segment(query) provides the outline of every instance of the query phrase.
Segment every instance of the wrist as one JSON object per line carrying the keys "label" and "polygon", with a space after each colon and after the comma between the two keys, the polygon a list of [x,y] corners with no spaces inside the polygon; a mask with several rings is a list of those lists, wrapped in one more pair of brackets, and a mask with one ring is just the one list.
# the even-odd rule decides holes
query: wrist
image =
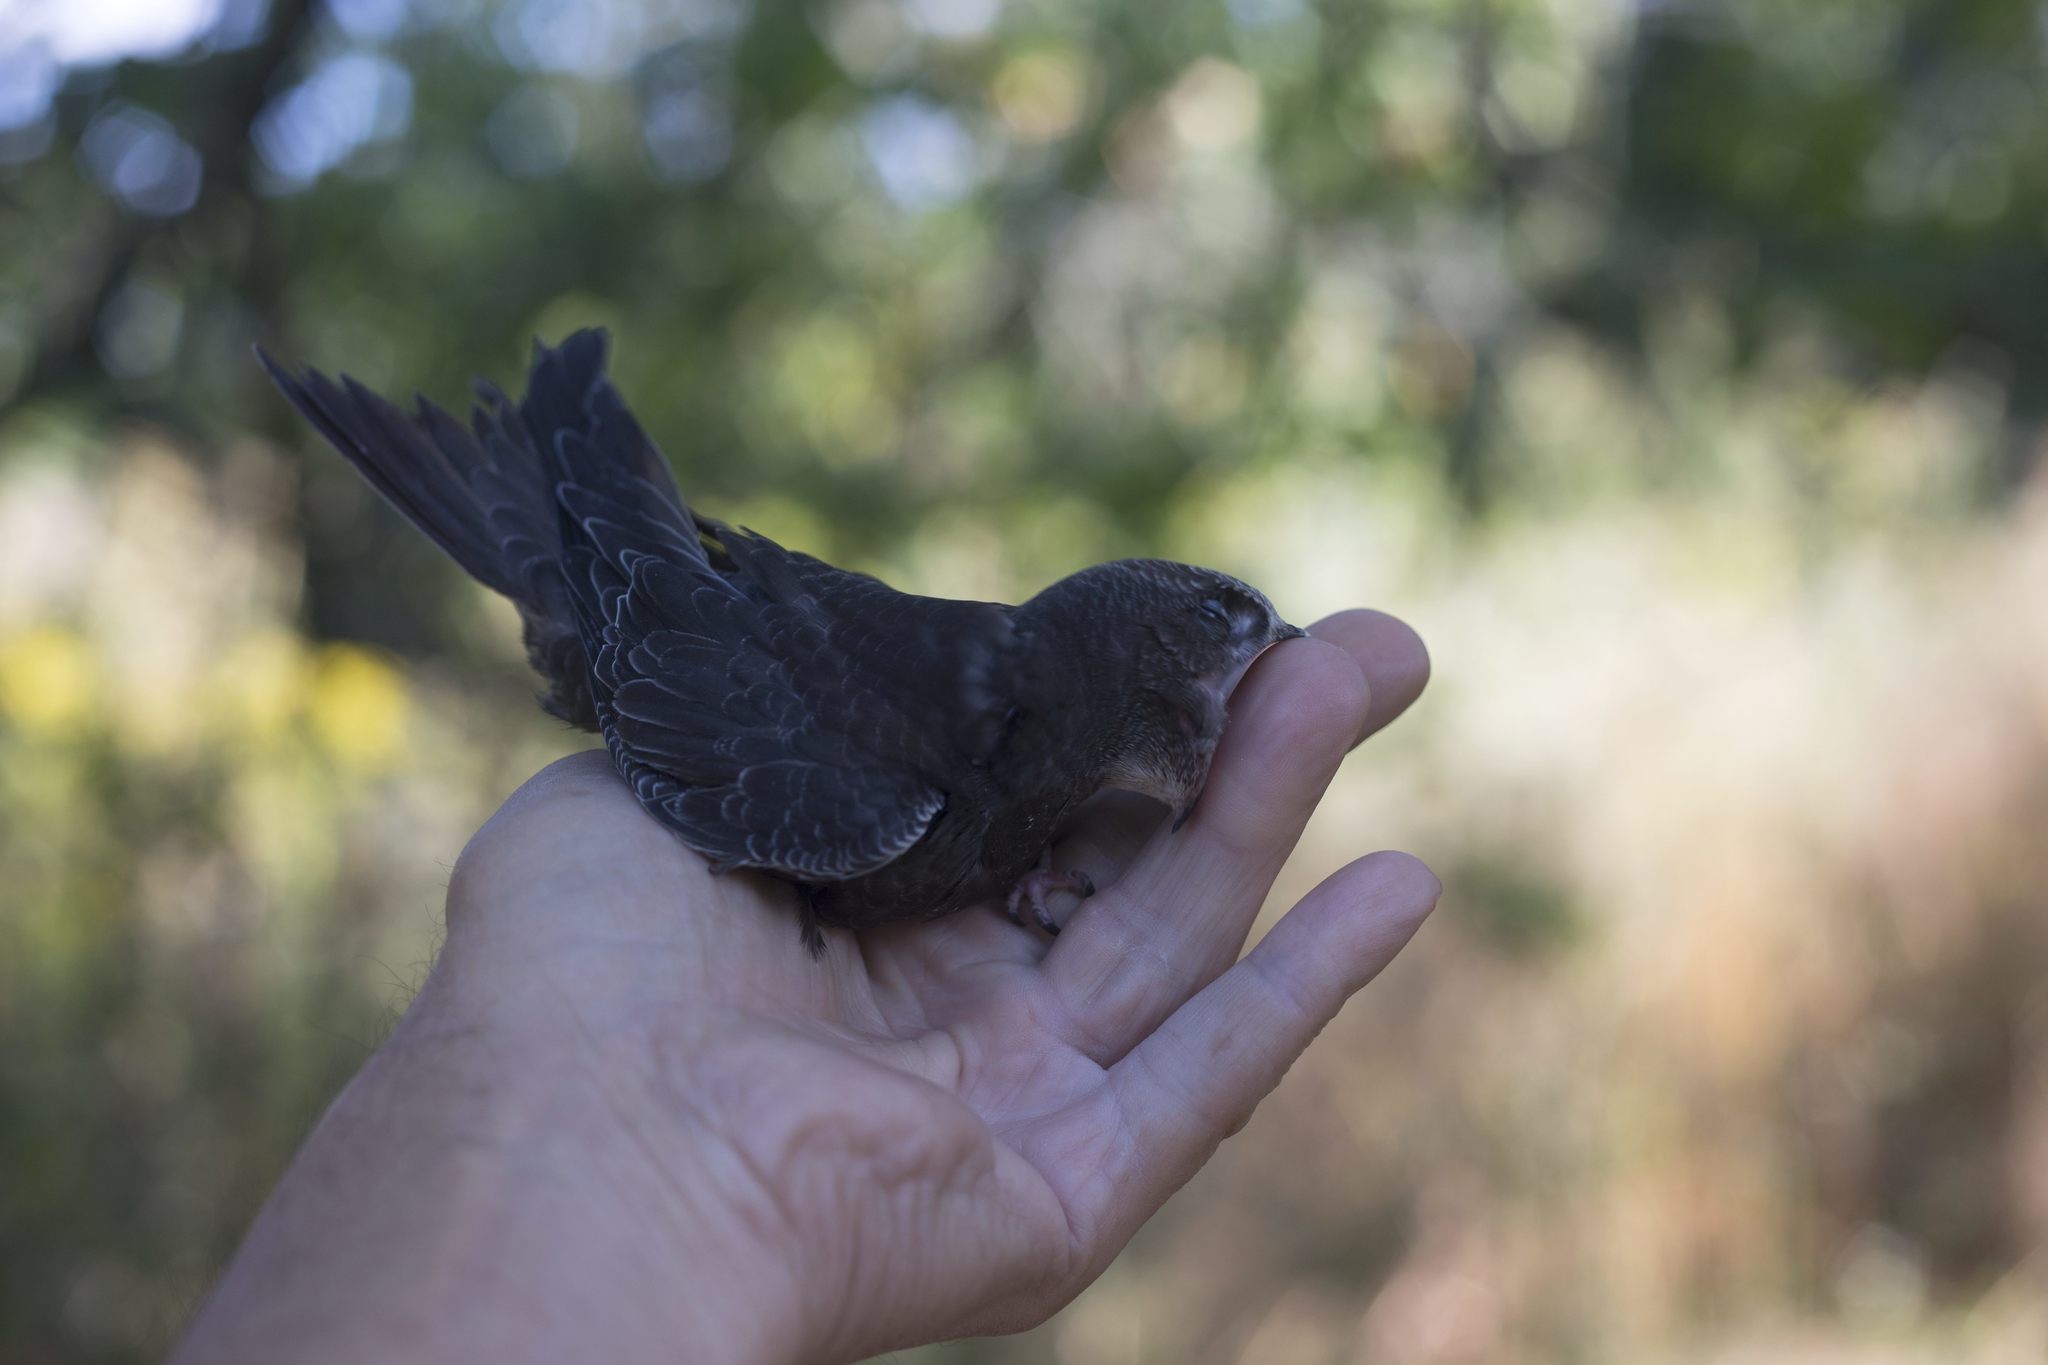
{"label": "wrist", "polygon": [[683,1359],[769,1365],[816,1358],[796,1248],[783,1214],[728,1137],[694,1106],[676,1103],[690,1083],[658,1050],[644,1051],[539,1014],[478,1020],[427,992],[392,1041],[392,1065],[414,1071],[420,1084],[447,1098],[465,1091],[472,1098],[442,1111],[451,1160],[460,1170],[446,1247],[448,1287],[460,1299],[550,1324],[562,1356],[626,1361]]}
{"label": "wrist", "polygon": [[326,1362],[369,1359],[687,1361],[774,1365],[816,1358],[797,1273],[724,1161],[717,1137],[655,1112],[600,1046],[547,1025],[464,1011],[440,974],[315,1128],[180,1345],[177,1360]]}

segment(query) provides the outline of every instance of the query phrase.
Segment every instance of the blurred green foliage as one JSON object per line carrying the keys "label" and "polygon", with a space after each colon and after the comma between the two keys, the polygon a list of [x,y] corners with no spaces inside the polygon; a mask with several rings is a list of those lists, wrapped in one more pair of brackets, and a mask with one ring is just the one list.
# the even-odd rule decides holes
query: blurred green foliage
{"label": "blurred green foliage", "polygon": [[141,1360],[174,1334],[299,1139],[430,962],[444,868],[497,797],[572,739],[530,712],[507,620],[294,423],[248,359],[249,345],[455,403],[472,372],[514,380],[527,336],[610,325],[619,381],[704,508],[927,591],[1011,595],[1088,561],[1155,550],[1242,570],[1310,609],[1369,599],[1419,617],[1444,666],[1429,707],[1341,784],[1303,859],[1342,857],[1361,836],[1416,843],[1450,874],[1449,915],[1255,1129],[1282,1159],[1228,1158],[1072,1314],[1022,1344],[952,1347],[943,1359],[1790,1359],[1789,1339],[1950,1359],[2037,1358],[2048,1112],[2041,852],[2048,663],[2013,626],[2047,588],[2037,490],[2048,379],[2048,28],[2032,0],[1398,0],[1383,4],[1121,0],[229,0],[154,7],[0,7],[0,1206],[0,1358]]}

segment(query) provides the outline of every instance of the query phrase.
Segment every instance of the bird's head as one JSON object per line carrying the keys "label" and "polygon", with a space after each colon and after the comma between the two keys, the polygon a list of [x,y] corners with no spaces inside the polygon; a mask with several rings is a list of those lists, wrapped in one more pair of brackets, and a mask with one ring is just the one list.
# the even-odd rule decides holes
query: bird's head
{"label": "bird's head", "polygon": [[1228,575],[1199,567],[1157,560],[1125,560],[1090,568],[1047,591],[1047,598],[1058,594],[1063,611],[1092,613],[1091,631],[1098,649],[1113,652],[1121,666],[1114,671],[1127,694],[1118,734],[1112,736],[1103,785],[1134,791],[1162,800],[1174,813],[1175,829],[1188,818],[1199,799],[1226,720],[1228,697],[1257,656],[1272,644],[1307,633],[1283,620],[1263,593]]}

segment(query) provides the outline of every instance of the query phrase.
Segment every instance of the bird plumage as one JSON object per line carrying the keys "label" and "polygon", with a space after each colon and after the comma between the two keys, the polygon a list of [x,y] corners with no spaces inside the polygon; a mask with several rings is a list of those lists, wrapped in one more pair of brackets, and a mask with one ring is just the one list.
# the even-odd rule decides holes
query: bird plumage
{"label": "bird plumage", "polygon": [[795,881],[802,891],[807,921],[851,926],[947,912],[1001,895],[1039,864],[1062,818],[1115,774],[1174,803],[1192,804],[1221,726],[1221,698],[1258,649],[1295,631],[1254,591],[1219,573],[1156,561],[1127,561],[1083,571],[1020,607],[910,595],[696,512],[604,373],[606,336],[591,329],[552,349],[537,343],[526,396],[518,405],[484,382],[467,428],[422,398],[411,416],[352,380],[291,374],[259,350],[259,359],[286,396],[386,499],[476,578],[515,602],[549,712],[602,734],[620,772],[645,808],[719,869],[757,868]]}

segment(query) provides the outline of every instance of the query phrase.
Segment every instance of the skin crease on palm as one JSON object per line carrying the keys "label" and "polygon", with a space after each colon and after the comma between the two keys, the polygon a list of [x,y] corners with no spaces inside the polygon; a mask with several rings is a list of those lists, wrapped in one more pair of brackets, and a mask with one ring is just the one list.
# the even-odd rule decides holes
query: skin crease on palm
{"label": "skin crease on palm", "polygon": [[[1403,711],[1427,681],[1428,658],[1414,632],[1382,613],[1350,611],[1266,652],[1240,687],[1204,799],[1187,827],[1168,834],[1158,805],[1112,792],[1094,802],[1054,855],[1100,888],[1051,942],[986,909],[861,932],[831,931],[822,963],[797,947],[791,889],[752,872],[719,876],[643,814],[599,752],[562,760],[531,780],[476,834],[452,876],[446,948],[413,1010],[316,1131],[185,1342],[184,1359],[344,1358],[404,1341],[424,1357],[834,1360],[963,1335],[1018,1330],[1044,1320],[1098,1276],[1141,1224],[1232,1135],[1341,1004],[1391,960],[1436,902],[1436,879],[1406,854],[1374,853],[1333,872],[1237,960],[1267,891],[1347,749]],[[359,1151],[403,1147],[424,1076],[450,1115],[419,1164],[450,1169],[416,1190]],[[493,1291],[522,1306],[520,1335],[486,1344],[460,1312],[403,1308],[436,1285],[447,1302],[487,1305]],[[367,1302],[294,1312],[293,1257],[320,1259],[329,1282],[356,1284]],[[329,1213],[321,1180],[350,1187],[346,1214]],[[354,1250],[334,1250],[334,1223],[358,1227]]]}

